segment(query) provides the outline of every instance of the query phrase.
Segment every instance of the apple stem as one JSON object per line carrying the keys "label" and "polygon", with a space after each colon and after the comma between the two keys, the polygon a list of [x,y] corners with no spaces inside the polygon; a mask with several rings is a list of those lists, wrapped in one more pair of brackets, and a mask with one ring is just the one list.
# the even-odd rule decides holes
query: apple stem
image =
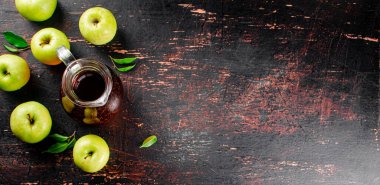
{"label": "apple stem", "polygon": [[28,118],[28,120],[29,120],[31,125],[35,124],[34,123],[34,119],[29,115],[31,114],[27,114]]}
{"label": "apple stem", "polygon": [[99,20],[95,18],[95,19],[92,20],[92,22],[95,26],[96,25],[99,23]]}
{"label": "apple stem", "polygon": [[87,154],[89,155],[86,155],[84,159],[88,158],[86,157],[91,157],[93,154],[93,152],[91,151]]}
{"label": "apple stem", "polygon": [[6,70],[4,70],[3,72],[3,76],[4,74],[5,76],[11,74]]}

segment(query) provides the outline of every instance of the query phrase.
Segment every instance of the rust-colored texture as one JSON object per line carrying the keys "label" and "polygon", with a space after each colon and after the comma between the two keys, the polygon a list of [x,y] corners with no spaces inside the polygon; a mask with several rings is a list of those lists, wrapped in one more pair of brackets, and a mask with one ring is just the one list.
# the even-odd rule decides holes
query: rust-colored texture
{"label": "rust-colored texture", "polygon": [[[19,54],[29,62],[32,75],[29,83],[22,89],[12,93],[0,92],[0,184],[29,183],[48,184],[230,184],[271,185],[380,184],[379,98],[379,18],[380,4],[378,0],[359,1],[355,0],[310,0],[306,1],[228,0],[215,1],[133,0],[95,0],[89,1],[61,0],[53,17],[46,22],[38,23],[29,22],[21,17],[15,8],[13,0],[2,0],[0,7],[0,31],[12,31],[30,40],[35,32],[46,27],[54,27],[66,33],[70,40],[72,51],[77,58],[91,57],[110,65],[109,55],[115,58],[138,57],[137,66],[133,71],[119,74],[123,82],[125,99],[123,111],[109,123],[97,126],[88,126],[75,122],[64,111],[59,102],[59,88],[64,66],[47,66],[39,63],[28,50]],[[74,166],[71,151],[55,155],[40,153],[51,144],[47,141],[34,145],[23,143],[12,135],[9,124],[10,113],[18,104],[32,100],[37,101],[48,107],[53,117],[53,132],[69,135],[76,130],[79,137],[90,133],[102,136],[111,148],[110,160],[107,166],[98,173],[86,174]],[[104,46],[92,46],[81,37],[78,27],[78,21],[82,12],[93,6],[102,6],[112,11],[118,22],[118,33],[112,42]],[[157,135],[159,141],[150,148],[140,150],[139,145],[149,135]],[[0,46],[0,55],[8,52]],[[0,42],[6,42],[2,36]]]}

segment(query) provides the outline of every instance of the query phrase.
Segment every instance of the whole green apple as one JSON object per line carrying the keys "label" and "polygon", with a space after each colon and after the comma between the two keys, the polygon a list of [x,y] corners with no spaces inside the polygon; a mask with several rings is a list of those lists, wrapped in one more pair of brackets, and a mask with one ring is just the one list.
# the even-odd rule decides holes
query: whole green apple
{"label": "whole green apple", "polygon": [[47,108],[43,105],[37,102],[33,101],[29,101],[19,105],[12,111],[10,119],[10,126],[13,133],[16,137],[25,142],[30,143],[37,143],[43,140],[50,132],[52,125],[52,120],[49,112]]}
{"label": "whole green apple", "polygon": [[109,42],[113,39],[116,34],[117,30],[117,23],[115,18],[112,13],[108,10],[104,8],[100,7],[94,7],[85,11],[81,16],[79,22],[79,28],[82,35],[87,41],[95,45],[103,45]]}
{"label": "whole green apple", "polygon": [[105,140],[100,137],[99,136],[90,134],[82,137],[76,141],[76,142],[73,149],[73,156],[74,162],[78,168],[82,169],[84,171],[89,173],[93,173],[98,171],[102,169],[107,163],[108,162],[110,153],[109,148]]}
{"label": "whole green apple", "polygon": [[54,28],[45,28],[35,33],[31,40],[31,50],[33,54],[34,57],[41,62],[48,65],[57,65],[61,63],[56,53],[56,49],[61,46],[65,46],[66,48],[70,49],[70,44],[68,39],[66,35],[62,32]]}
{"label": "whole green apple", "polygon": [[19,89],[25,85],[29,81],[30,75],[30,70],[28,65],[26,61],[22,58],[18,56],[9,54],[5,54],[0,56],[0,89],[1,89],[5,91],[14,91]]}
{"label": "whole green apple", "polygon": [[15,4],[18,11],[23,17],[31,21],[38,21],[36,22],[44,21],[50,18],[53,14],[57,6],[57,0],[15,0]]}

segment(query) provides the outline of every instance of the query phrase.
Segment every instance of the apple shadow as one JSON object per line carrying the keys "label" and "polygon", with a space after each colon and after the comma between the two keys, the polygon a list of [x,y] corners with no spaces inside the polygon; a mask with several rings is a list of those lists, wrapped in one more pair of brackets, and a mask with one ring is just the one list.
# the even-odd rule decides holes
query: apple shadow
{"label": "apple shadow", "polygon": [[58,65],[53,66],[49,66],[49,70],[55,75],[62,76],[66,68],[66,66],[63,62]]}
{"label": "apple shadow", "polygon": [[56,9],[52,16],[47,20],[40,22],[31,22],[34,24],[39,26],[40,27],[54,27],[61,30],[62,25],[64,17],[64,12],[62,6],[59,1],[58,1]]}
{"label": "apple shadow", "polygon": [[[129,35],[122,30],[120,29],[119,28],[117,34],[115,37],[115,41],[117,41],[121,44],[121,48],[122,48],[128,51],[140,47],[137,45],[133,43],[135,43]],[[137,57],[135,56],[127,53],[125,54],[117,53],[112,51],[108,51],[111,53],[112,52],[114,58],[120,58],[133,57]],[[137,59],[136,62],[136,67],[135,67],[129,72],[132,72],[138,69],[142,61],[139,59]]]}
{"label": "apple shadow", "polygon": [[[124,49],[128,51],[138,47],[138,46],[133,43],[135,43],[131,37],[130,37],[128,33],[127,33],[123,30],[119,28],[117,31],[117,33],[111,43],[120,43],[122,49]],[[114,57],[120,57],[118,58],[126,57],[126,54],[128,55],[128,53],[124,54],[120,53],[117,53],[112,51],[108,51],[108,52],[112,52]]]}
{"label": "apple shadow", "polygon": [[[145,129],[148,126],[145,126],[142,129],[140,125],[143,121],[143,116],[142,112],[144,112],[142,105],[141,106],[142,98],[141,93],[133,92],[134,96],[133,99],[130,99],[130,90],[124,83],[124,99],[122,105],[121,112],[118,114],[111,120],[107,123],[102,125],[96,126],[101,133],[115,131],[117,136],[124,135],[127,139],[124,141],[126,146],[134,150],[138,150],[141,143],[144,139],[150,135],[149,130]],[[123,53],[114,52],[115,48],[122,50],[132,50],[139,47],[134,43],[132,38],[125,32],[119,28],[114,38],[107,44],[103,46],[95,46],[95,50],[101,54],[101,58],[104,62],[108,63],[114,72],[119,76],[130,73],[138,69],[141,61],[136,61],[136,67],[127,73],[116,72],[118,71],[112,67],[113,65],[111,61],[108,56],[115,58],[120,58],[135,57],[135,56],[127,53],[123,54]],[[88,131],[94,131],[92,125],[88,126],[80,126]],[[138,91],[138,88],[133,90]],[[124,66],[117,66],[120,67],[126,67]]]}
{"label": "apple shadow", "polygon": [[40,79],[35,74],[31,73],[30,78],[26,85],[21,88],[21,89],[14,91],[5,93],[5,96],[7,96],[7,100],[13,102],[20,102],[18,103],[29,101],[42,101],[44,96],[46,92],[46,89],[42,86],[40,84]]}
{"label": "apple shadow", "polygon": [[[143,101],[142,96],[142,89],[133,89],[132,93],[130,89],[124,89],[125,105],[125,110],[122,114],[127,117],[126,123],[120,123],[123,124],[129,124],[133,126],[127,127],[128,137],[130,141],[129,145],[131,149],[135,150],[139,150],[139,147],[141,144],[148,136],[152,135],[150,125],[144,125],[143,128],[140,128],[140,124],[151,123],[149,119],[144,116],[143,112],[148,112],[144,108],[142,101]],[[121,29],[118,29],[118,33],[115,37],[114,42],[120,43],[122,48],[128,51],[139,47],[128,33]],[[112,50],[107,52],[110,52],[114,58],[137,57],[130,54],[124,54],[113,52]],[[132,73],[137,70],[143,61],[137,58],[136,67],[127,73]]]}
{"label": "apple shadow", "polygon": [[109,55],[113,57],[114,58],[119,58],[134,57],[136,56],[126,53],[115,52],[114,49],[124,50],[128,50],[126,51],[132,50],[136,48],[138,48],[138,46],[134,44],[134,42],[130,36],[122,30],[119,28],[115,36],[110,42],[105,45],[99,46],[95,46],[96,49],[99,53],[103,53],[103,56],[107,56]]}
{"label": "apple shadow", "polygon": [[143,141],[152,134],[152,130],[154,130],[151,125],[146,124],[149,123],[153,123],[155,122],[148,117],[144,116],[143,112],[148,112],[148,111],[144,109],[143,105],[141,104],[142,100],[142,96],[138,96],[133,102],[129,101],[125,103],[125,108],[122,115],[128,118],[121,123],[118,124],[127,124],[130,126],[126,126],[126,132],[128,133],[127,136],[129,140],[129,144],[130,148],[134,150],[138,150]]}

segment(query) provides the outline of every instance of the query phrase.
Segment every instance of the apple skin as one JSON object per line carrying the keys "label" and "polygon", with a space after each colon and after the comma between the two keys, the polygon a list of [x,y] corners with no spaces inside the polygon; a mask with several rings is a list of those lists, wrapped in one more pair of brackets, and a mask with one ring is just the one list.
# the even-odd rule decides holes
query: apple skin
{"label": "apple skin", "polygon": [[113,39],[116,34],[117,30],[117,23],[115,18],[113,14],[108,10],[104,8],[100,7],[94,7],[85,11],[81,16],[79,22],[79,28],[82,35],[87,41],[95,45],[103,45],[109,42]]}
{"label": "apple skin", "polygon": [[15,0],[15,2],[16,8],[21,15],[28,20],[33,21],[39,22],[44,21],[48,19],[52,16],[56,9],[58,0],[32,0],[34,1],[28,0]]}
{"label": "apple skin", "polygon": [[23,141],[27,143],[37,143],[41,141],[49,135],[52,125],[52,120],[49,112],[47,108],[43,105],[37,102],[33,101],[29,101],[21,104],[16,107],[12,112],[10,118],[10,126],[13,134],[18,138]]}
{"label": "apple skin", "polygon": [[28,65],[26,61],[22,58],[18,56],[9,54],[5,54],[0,56],[0,89],[1,89],[5,91],[14,91],[19,89],[23,87],[29,81],[30,77],[30,70]]}
{"label": "apple skin", "polygon": [[77,140],[74,146],[73,151],[73,156],[74,162],[78,168],[79,168],[84,171],[89,173],[93,173],[98,171],[102,169],[107,163],[109,159],[110,153],[109,148],[105,140],[100,137],[96,135],[89,134],[84,136]]}
{"label": "apple skin", "polygon": [[62,32],[61,31],[54,28],[45,28],[35,33],[31,40],[31,50],[33,54],[34,57],[39,61],[47,65],[57,65],[61,63],[56,53],[56,49],[61,46],[65,46],[66,48],[70,49],[70,44],[68,39],[66,35]]}

